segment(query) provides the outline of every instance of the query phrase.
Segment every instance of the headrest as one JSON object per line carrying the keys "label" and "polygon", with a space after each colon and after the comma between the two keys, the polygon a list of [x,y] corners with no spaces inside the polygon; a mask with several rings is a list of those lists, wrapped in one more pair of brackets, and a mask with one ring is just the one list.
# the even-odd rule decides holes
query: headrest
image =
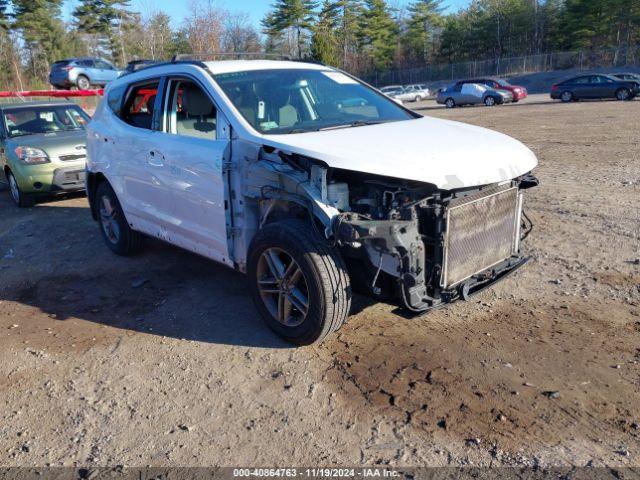
{"label": "headrest", "polygon": [[184,111],[191,116],[208,116],[213,112],[214,107],[208,96],[198,88],[194,87],[188,87],[184,89],[182,96],[182,100]]}

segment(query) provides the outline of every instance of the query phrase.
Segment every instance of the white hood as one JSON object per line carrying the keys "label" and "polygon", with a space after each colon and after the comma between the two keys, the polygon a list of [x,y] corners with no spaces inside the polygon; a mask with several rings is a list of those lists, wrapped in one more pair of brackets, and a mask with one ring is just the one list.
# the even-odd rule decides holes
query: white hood
{"label": "white hood", "polygon": [[532,170],[538,163],[534,154],[519,141],[495,131],[456,122],[425,117],[420,119],[375,125],[287,135],[264,135],[264,143],[286,152],[295,153],[322,161],[331,167],[434,184],[444,190],[484,185],[513,179]]}

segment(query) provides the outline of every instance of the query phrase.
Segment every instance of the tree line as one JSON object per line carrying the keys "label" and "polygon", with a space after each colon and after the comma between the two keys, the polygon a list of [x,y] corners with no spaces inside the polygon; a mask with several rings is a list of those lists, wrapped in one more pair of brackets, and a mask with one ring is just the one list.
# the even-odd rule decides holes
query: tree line
{"label": "tree line", "polygon": [[165,59],[177,53],[238,52],[267,52],[316,61],[342,68],[357,74],[393,68],[414,68],[436,63],[448,63],[569,50],[619,49],[640,44],[640,0],[472,0],[468,7],[454,13],[446,12],[444,0],[415,0],[401,4],[394,0],[276,0],[258,27],[251,24],[248,14],[227,11],[212,0],[192,0],[182,21],[178,22],[160,10],[143,14],[133,11],[129,0],[80,0],[70,20],[64,21],[61,12],[64,0],[0,0],[0,86],[20,88],[45,84],[50,64],[60,58],[87,55],[107,58],[121,66],[136,58]]}
{"label": "tree line", "polygon": [[400,9],[383,0],[324,0],[320,3],[310,0],[278,0],[261,24],[267,36],[265,48],[300,58],[308,57],[358,73],[397,68],[421,67],[435,63],[450,63],[571,50],[596,50],[637,45],[640,41],[640,0],[472,0],[468,7],[456,13],[446,13],[443,0],[415,0]]}
{"label": "tree line", "polygon": [[252,25],[248,13],[228,11],[209,0],[191,0],[182,20],[177,22],[160,9],[142,14],[132,10],[129,0],[79,0],[70,20],[65,21],[62,17],[63,0],[0,0],[0,89],[11,88],[23,89],[45,87],[51,63],[64,58],[88,56],[105,58],[122,68],[131,60],[140,59],[162,60],[180,53],[202,54],[213,51],[238,51],[261,52],[263,48],[261,34],[257,27]]}

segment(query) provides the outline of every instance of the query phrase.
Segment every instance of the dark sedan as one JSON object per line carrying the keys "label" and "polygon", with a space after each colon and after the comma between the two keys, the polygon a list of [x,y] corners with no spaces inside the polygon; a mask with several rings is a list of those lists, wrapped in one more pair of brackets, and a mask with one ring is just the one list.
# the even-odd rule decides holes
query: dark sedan
{"label": "dark sedan", "polygon": [[575,77],[552,86],[551,99],[559,99],[565,102],[569,102],[584,99],[605,99],[610,98],[623,101],[632,99],[640,93],[640,83],[633,81],[622,80],[613,76],[600,74],[598,75],[586,75]]}

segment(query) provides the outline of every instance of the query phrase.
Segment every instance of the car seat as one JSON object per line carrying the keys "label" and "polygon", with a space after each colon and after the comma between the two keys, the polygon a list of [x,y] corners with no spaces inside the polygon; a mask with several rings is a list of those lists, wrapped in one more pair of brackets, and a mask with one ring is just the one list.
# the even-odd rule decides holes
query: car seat
{"label": "car seat", "polygon": [[215,107],[207,95],[200,88],[189,86],[185,86],[182,95],[183,118],[178,119],[176,123],[177,134],[199,138],[216,139],[216,114]]}

